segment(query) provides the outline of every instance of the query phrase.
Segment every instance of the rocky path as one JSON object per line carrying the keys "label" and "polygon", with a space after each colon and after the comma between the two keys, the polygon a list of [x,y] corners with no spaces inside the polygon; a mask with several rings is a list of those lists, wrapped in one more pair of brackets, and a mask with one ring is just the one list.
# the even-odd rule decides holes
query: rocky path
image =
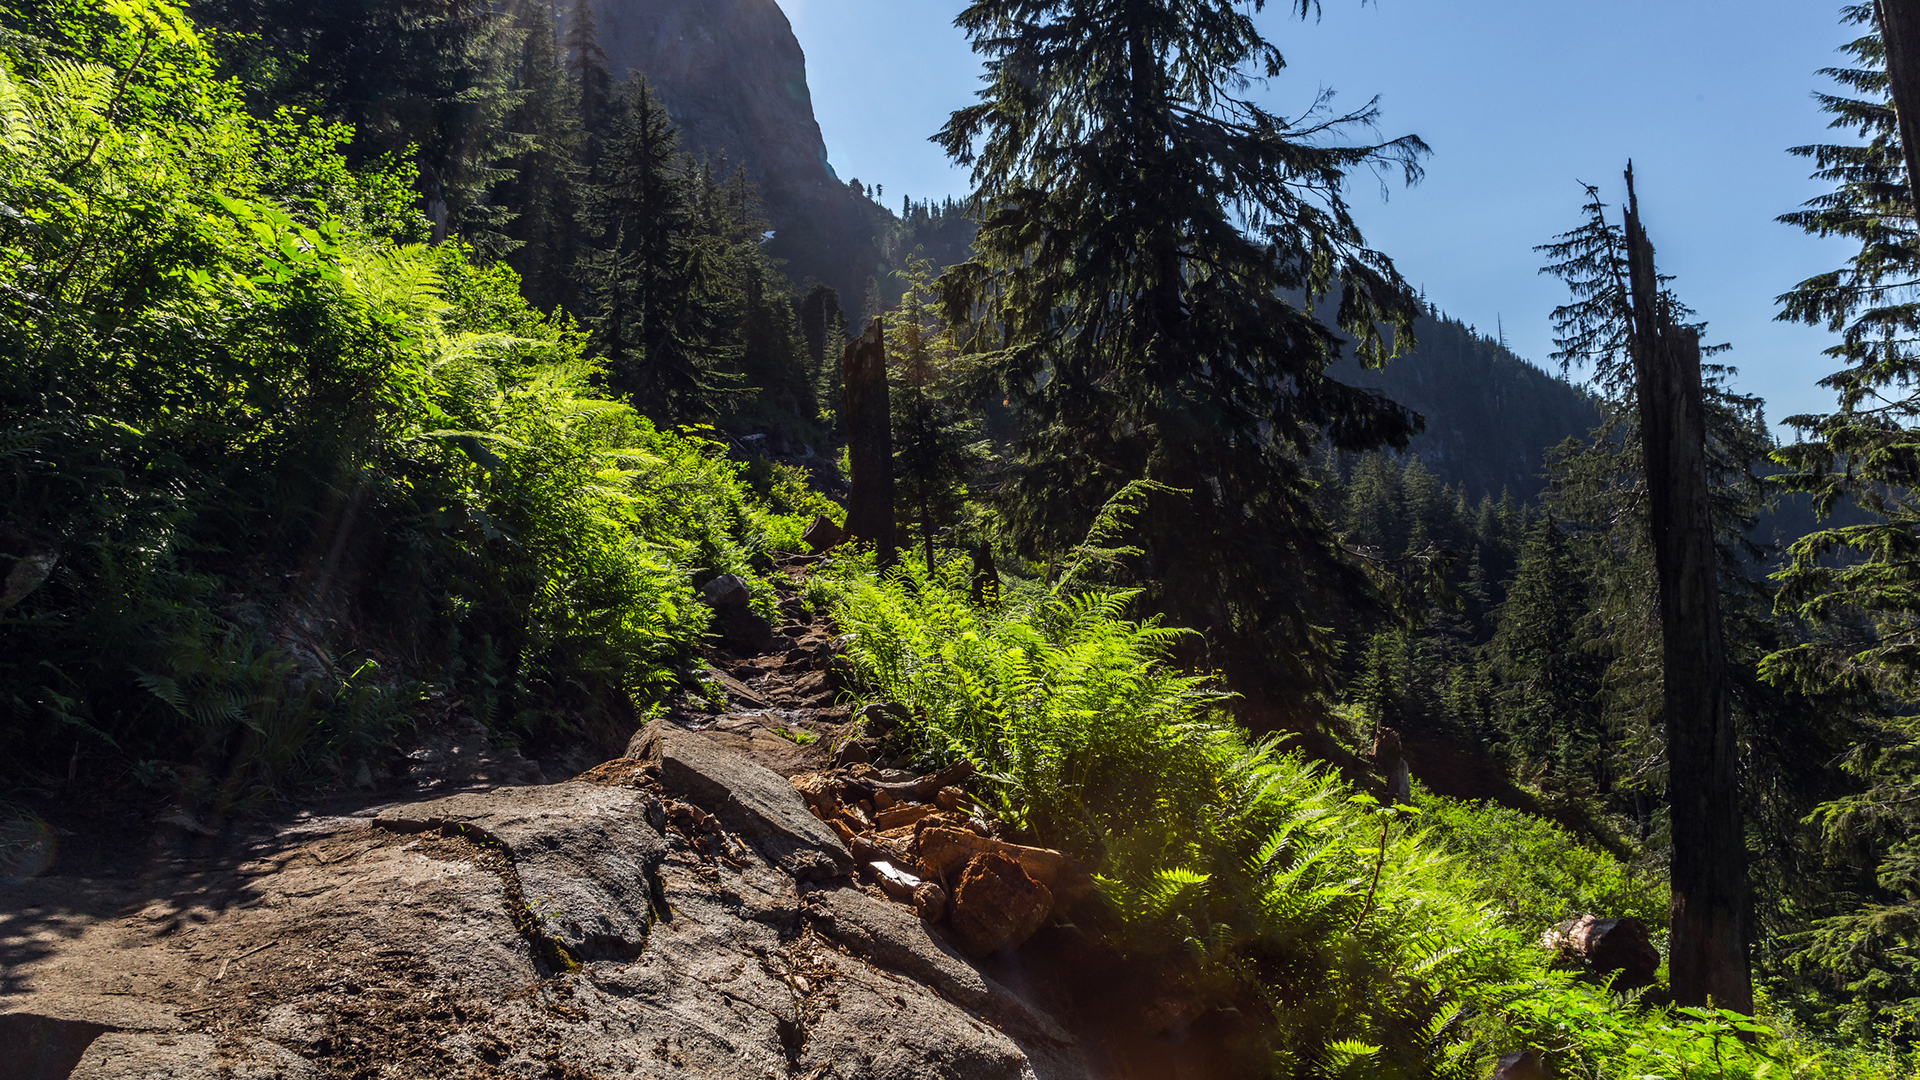
{"label": "rocky path", "polygon": [[833,672],[833,635],[786,590],[780,627],[729,622],[729,639],[762,645],[746,657],[716,648],[708,657],[725,699],[692,697],[636,735],[626,755],[559,783],[497,783],[538,769],[459,735],[424,749],[409,780],[432,791],[346,813],[299,818],[245,837],[193,838],[191,857],[159,859],[133,876],[52,876],[0,886],[0,1072],[12,1080],[563,1078],[1075,1078],[1093,1075],[1075,1038],[1050,1016],[955,951],[942,934],[859,878],[843,840],[812,814],[784,776],[822,768],[852,732]]}

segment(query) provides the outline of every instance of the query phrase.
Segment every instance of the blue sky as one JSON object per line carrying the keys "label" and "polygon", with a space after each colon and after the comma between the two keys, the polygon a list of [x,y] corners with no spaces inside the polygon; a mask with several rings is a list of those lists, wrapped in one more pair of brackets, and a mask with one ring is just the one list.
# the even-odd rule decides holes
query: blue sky
{"label": "blue sky", "polygon": [[[1290,68],[1254,95],[1277,112],[1297,112],[1324,85],[1348,108],[1380,95],[1383,135],[1418,134],[1435,149],[1423,185],[1393,188],[1384,202],[1372,177],[1362,177],[1348,194],[1370,239],[1445,311],[1489,331],[1500,321],[1514,350],[1546,367],[1552,349],[1547,314],[1565,296],[1558,282],[1535,273],[1541,261],[1531,248],[1578,223],[1582,179],[1617,200],[1626,158],[1633,157],[1644,213],[1664,272],[1679,275],[1679,293],[1709,321],[1712,340],[1731,342],[1738,388],[1765,397],[1770,419],[1829,407],[1832,397],[1814,383],[1830,369],[1826,331],[1773,322],[1776,295],[1847,257],[1844,243],[1816,240],[1772,220],[1822,191],[1786,148],[1829,137],[1811,93],[1830,86],[1815,70],[1841,62],[1836,49],[1858,31],[1838,25],[1839,4],[1786,0],[1418,0],[1326,0],[1320,20],[1303,22],[1270,5],[1261,20]],[[963,193],[967,182],[926,139],[978,89],[979,63],[950,21],[961,5],[953,0],[781,0],[807,53],[810,86],[832,161],[841,177],[885,185],[887,200]]]}

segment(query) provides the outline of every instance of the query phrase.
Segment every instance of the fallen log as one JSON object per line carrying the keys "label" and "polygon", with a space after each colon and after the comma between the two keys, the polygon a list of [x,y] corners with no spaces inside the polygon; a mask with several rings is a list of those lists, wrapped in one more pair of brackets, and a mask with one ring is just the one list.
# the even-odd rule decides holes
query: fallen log
{"label": "fallen log", "polygon": [[923,805],[897,805],[891,808],[881,810],[874,816],[874,825],[876,829],[883,831],[914,825],[937,811],[935,807]]}
{"label": "fallen log", "polygon": [[973,776],[977,768],[970,760],[962,759],[936,773],[907,782],[891,783],[868,781],[857,781],[863,786],[873,790],[885,791],[897,801],[925,802],[943,788],[956,785]]}

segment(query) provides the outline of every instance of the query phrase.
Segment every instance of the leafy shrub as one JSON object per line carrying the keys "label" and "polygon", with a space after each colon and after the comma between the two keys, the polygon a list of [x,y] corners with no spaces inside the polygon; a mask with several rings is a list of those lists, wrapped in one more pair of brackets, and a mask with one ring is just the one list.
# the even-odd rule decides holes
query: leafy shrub
{"label": "leafy shrub", "polygon": [[868,554],[829,561],[814,589],[833,595],[833,610],[871,695],[912,706],[907,736],[926,767],[964,756],[980,766],[983,798],[1035,842],[1062,847],[1096,867],[1107,910],[1091,918],[1132,954],[1170,965],[1187,994],[1268,1018],[1264,1066],[1272,1077],[1482,1077],[1497,1055],[1529,1046],[1547,1051],[1558,1075],[1600,1080],[1748,1077],[1910,1076],[1894,1058],[1815,1044],[1790,1031],[1729,1014],[1651,1006],[1549,969],[1536,938],[1543,924],[1587,908],[1635,915],[1662,926],[1658,891],[1548,823],[1513,812],[1421,796],[1419,811],[1382,807],[1270,741],[1252,742],[1220,714],[1208,682],[1169,667],[1166,650],[1183,632],[1126,619],[1127,593],[1072,587],[1077,571],[1051,589],[1011,588],[1000,606],[972,604],[963,560],[930,574],[915,559],[877,575]]}
{"label": "leafy shrub", "polygon": [[1213,1004],[1265,1011],[1276,1020],[1270,1050],[1274,1075],[1332,1075],[1347,1068],[1387,1070],[1384,1075],[1473,1076],[1484,1048],[1454,994],[1481,983],[1504,983],[1528,969],[1525,949],[1490,912],[1457,897],[1439,852],[1408,835],[1398,812],[1357,805],[1339,782],[1269,741],[1253,743],[1213,709],[1219,699],[1203,679],[1174,671],[1164,657],[1181,632],[1123,618],[1130,593],[1055,588],[989,608],[972,605],[960,561],[934,576],[912,561],[880,577],[858,560],[838,563],[836,619],[855,636],[850,652],[876,693],[915,706],[914,740],[927,764],[965,755],[984,773],[986,800],[1036,841],[1063,847],[1097,867],[1120,939],[1136,952],[1176,963],[1190,992]]}
{"label": "leafy shrub", "polygon": [[1607,853],[1582,844],[1568,831],[1545,819],[1490,803],[1468,803],[1422,793],[1419,799],[1428,840],[1444,849],[1464,875],[1476,884],[1476,896],[1504,914],[1512,927],[1536,935],[1555,923],[1589,913],[1608,917],[1633,916],[1657,933],[1666,927],[1668,898],[1665,880],[1653,875],[1638,875]]}
{"label": "leafy shrub", "polygon": [[768,537],[798,528],[754,498],[715,442],[660,430],[626,406],[601,398],[574,326],[528,308],[509,269],[477,266],[457,244],[430,249],[397,243],[422,233],[408,177],[350,171],[335,152],[349,132],[287,112],[251,119],[180,8],[161,0],[0,5],[0,327],[0,566],[40,578],[0,609],[0,724],[16,779],[55,762],[150,763],[135,775],[201,775],[210,798],[245,799],[374,753],[425,708],[476,714],[503,732],[536,740],[585,725],[616,726],[679,679],[707,625],[693,587],[723,572],[751,577]]}

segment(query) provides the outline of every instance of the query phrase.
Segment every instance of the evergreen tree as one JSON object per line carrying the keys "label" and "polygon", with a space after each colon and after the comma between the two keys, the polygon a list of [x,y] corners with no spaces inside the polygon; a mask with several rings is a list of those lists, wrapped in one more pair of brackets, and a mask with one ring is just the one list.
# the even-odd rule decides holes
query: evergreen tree
{"label": "evergreen tree", "polygon": [[739,315],[742,306],[737,283],[728,274],[730,251],[712,199],[696,202],[712,186],[710,177],[692,175],[666,111],[643,79],[635,78],[624,93],[587,204],[586,219],[600,243],[584,261],[592,345],[605,360],[608,383],[649,416],[666,423],[688,423],[713,418],[737,379]]}
{"label": "evergreen tree", "polygon": [[567,19],[565,42],[568,69],[575,82],[580,123],[589,140],[586,162],[590,166],[597,163],[598,149],[616,114],[613,86],[608,67],[609,59],[600,42],[593,8],[594,0],[576,0]]}
{"label": "evergreen tree", "polygon": [[806,291],[800,302],[799,323],[813,367],[812,382],[820,408],[820,420],[839,432],[838,417],[844,405],[840,366],[840,354],[847,339],[845,321],[837,291],[823,284],[813,283]]}
{"label": "evergreen tree", "polygon": [[798,324],[793,289],[763,247],[767,223],[762,215],[760,199],[744,168],[736,165],[724,183],[714,182],[715,169],[702,169],[702,230],[713,234],[730,265],[728,272],[738,281],[741,374],[753,393],[732,396],[736,424],[778,426],[802,425],[811,436],[818,423],[819,408],[812,359]]}
{"label": "evergreen tree", "polygon": [[578,115],[578,87],[569,80],[556,44],[554,24],[549,9],[536,3],[518,6],[513,16],[519,43],[517,82],[522,96],[506,126],[521,141],[508,177],[495,186],[492,200],[512,214],[505,231],[513,246],[507,260],[521,276],[523,294],[539,308],[579,310],[576,282],[578,192],[585,139]]}
{"label": "evergreen tree", "polygon": [[[1815,511],[1825,518],[1844,500],[1865,513],[1863,524],[1822,527],[1794,543],[1780,579],[1779,611],[1810,624],[1815,632],[1768,655],[1763,671],[1775,686],[1858,695],[1874,706],[1859,730],[1844,733],[1855,792],[1823,805],[1814,818],[1832,866],[1866,868],[1828,903],[1798,960],[1868,1010],[1918,1007],[1916,947],[1920,946],[1920,730],[1910,718],[1920,694],[1920,503],[1914,496],[1920,458],[1920,303],[1910,285],[1920,273],[1920,237],[1908,164],[1917,151],[1903,142],[1880,34],[1871,30],[1846,46],[1852,65],[1822,71],[1844,89],[1819,96],[1835,130],[1852,131],[1859,141],[1795,147],[1834,189],[1781,220],[1822,237],[1840,237],[1858,246],[1844,267],[1810,278],[1782,297],[1781,319],[1824,326],[1841,337],[1826,354],[1841,367],[1821,381],[1838,396],[1834,412],[1786,419],[1809,437],[1776,455],[1792,488],[1813,493]],[[1862,3],[1843,8],[1844,23],[1875,28],[1875,5]]]}
{"label": "evergreen tree", "polygon": [[909,255],[903,276],[908,284],[902,305],[887,316],[887,336],[894,360],[890,401],[893,423],[893,455],[897,511],[919,525],[928,570],[936,569],[935,541],[939,530],[952,523],[964,508],[970,479],[984,462],[987,447],[978,418],[964,400],[965,379],[947,327],[932,313],[932,265],[922,255]]}
{"label": "evergreen tree", "polygon": [[[949,313],[980,317],[973,346],[994,351],[1006,393],[1020,408],[1019,466],[1006,502],[1012,523],[1030,552],[1063,551],[1079,540],[1101,507],[1130,480],[1161,483],[1138,518],[1145,600],[1183,624],[1201,627],[1241,685],[1297,694],[1329,683],[1332,655],[1314,626],[1364,585],[1314,511],[1305,462],[1323,433],[1347,450],[1405,443],[1418,421],[1384,399],[1334,381],[1325,372],[1342,347],[1334,331],[1289,296],[1340,294],[1339,319],[1368,363],[1382,362],[1416,315],[1414,296],[1384,256],[1365,248],[1340,193],[1348,169],[1393,163],[1415,178],[1424,145],[1411,137],[1371,146],[1327,146],[1322,134],[1375,119],[1374,109],[1337,117],[1319,109],[1299,126],[1234,94],[1249,77],[1279,72],[1282,58],[1235,0],[1027,3],[1022,0],[975,0],[957,19],[988,64],[980,102],[955,113],[939,137],[951,157],[972,167],[981,219],[976,259],[947,271]],[[1293,669],[1276,679],[1276,657]]]}
{"label": "evergreen tree", "polygon": [[242,72],[262,116],[285,104],[300,104],[320,116],[352,124],[349,160],[362,168],[387,160],[408,160],[417,168],[419,207],[431,223],[435,242],[457,234],[489,252],[499,252],[507,215],[487,198],[490,187],[504,178],[503,161],[516,150],[503,122],[517,102],[506,17],[485,0],[351,0],[319,4],[306,0],[202,0],[196,7],[201,16],[233,33],[222,37],[230,66]]}
{"label": "evergreen tree", "polygon": [[1586,649],[1582,630],[1587,584],[1569,539],[1549,515],[1539,517],[1522,548],[1517,575],[1501,608],[1489,655],[1501,685],[1494,704],[1495,723],[1506,733],[1508,754],[1517,762],[1537,764],[1564,781],[1596,779],[1600,725],[1596,703],[1599,687],[1599,667]]}

